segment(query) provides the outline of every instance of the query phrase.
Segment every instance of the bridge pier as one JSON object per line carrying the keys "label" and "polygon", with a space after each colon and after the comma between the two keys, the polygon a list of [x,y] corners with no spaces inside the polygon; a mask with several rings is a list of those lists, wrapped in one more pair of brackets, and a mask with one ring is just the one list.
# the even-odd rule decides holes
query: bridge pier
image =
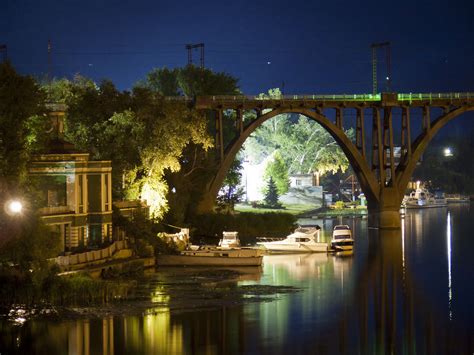
{"label": "bridge pier", "polygon": [[398,189],[389,186],[385,186],[381,188],[379,201],[369,202],[368,211],[371,220],[375,225],[381,229],[397,229],[401,228],[401,222],[400,209],[401,201]]}

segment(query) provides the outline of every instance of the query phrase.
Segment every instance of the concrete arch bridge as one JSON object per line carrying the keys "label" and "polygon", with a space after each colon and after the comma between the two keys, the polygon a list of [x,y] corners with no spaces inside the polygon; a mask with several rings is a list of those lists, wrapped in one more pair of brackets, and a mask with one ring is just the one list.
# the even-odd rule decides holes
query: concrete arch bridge
{"label": "concrete arch bridge", "polygon": [[[474,93],[399,94],[395,93],[384,93],[373,95],[293,95],[276,98],[255,96],[216,96],[196,97],[195,108],[201,110],[212,110],[215,114],[216,125],[215,134],[215,148],[218,154],[217,173],[208,185],[197,211],[204,212],[212,210],[217,194],[236,155],[249,135],[267,120],[280,114],[300,114],[314,120],[327,130],[345,153],[357,177],[368,202],[369,213],[378,214],[379,226],[383,228],[400,228],[399,209],[408,183],[422,154],[434,136],[451,120],[468,111],[474,110]],[[223,113],[226,109],[236,111],[235,136],[230,142],[224,145],[223,130]],[[249,122],[243,122],[243,113],[246,109],[256,112],[256,118]],[[345,133],[349,123],[355,126],[356,138],[353,142]],[[396,158],[394,153],[396,147],[400,147],[400,156]],[[348,113],[354,116],[355,111],[355,119],[347,120]],[[413,118],[421,115],[421,119]]]}

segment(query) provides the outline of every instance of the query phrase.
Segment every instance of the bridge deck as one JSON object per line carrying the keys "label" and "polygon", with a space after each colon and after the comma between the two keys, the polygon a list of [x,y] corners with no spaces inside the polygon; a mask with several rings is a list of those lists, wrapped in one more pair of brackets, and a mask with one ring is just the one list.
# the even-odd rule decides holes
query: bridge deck
{"label": "bridge deck", "polygon": [[[397,93],[384,93],[375,95],[369,94],[315,95],[283,95],[277,98],[261,95],[257,96],[235,95],[198,96],[195,100],[196,109],[210,109],[215,108],[226,109],[237,108],[250,109],[255,108],[300,107],[312,108],[316,107],[327,108],[356,108],[370,106],[430,106],[445,107],[451,105],[474,105],[474,93]],[[193,101],[190,97],[167,97],[167,100],[174,101]]]}

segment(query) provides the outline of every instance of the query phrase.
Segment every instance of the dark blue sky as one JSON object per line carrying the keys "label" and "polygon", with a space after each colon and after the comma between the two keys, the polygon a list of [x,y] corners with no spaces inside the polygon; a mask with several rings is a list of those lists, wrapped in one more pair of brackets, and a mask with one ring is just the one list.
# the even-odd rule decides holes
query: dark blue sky
{"label": "dark blue sky", "polygon": [[[154,67],[174,67],[186,65],[187,59],[185,43],[205,43],[205,65],[214,70],[227,72],[239,78],[241,89],[248,94],[255,94],[285,83],[285,93],[371,93],[371,59],[370,46],[371,42],[392,41],[392,55],[393,89],[400,92],[429,92],[474,91],[474,1],[407,1],[395,2],[373,1],[358,2],[330,1],[186,1],[34,0],[0,0],[0,44],[7,43],[9,58],[20,73],[39,75],[47,73],[47,40],[51,39],[53,46],[53,75],[71,77],[77,72],[97,80],[108,77],[121,89],[128,89]],[[385,74],[384,56],[380,53],[380,80]],[[199,60],[199,52],[194,52],[194,59]]]}

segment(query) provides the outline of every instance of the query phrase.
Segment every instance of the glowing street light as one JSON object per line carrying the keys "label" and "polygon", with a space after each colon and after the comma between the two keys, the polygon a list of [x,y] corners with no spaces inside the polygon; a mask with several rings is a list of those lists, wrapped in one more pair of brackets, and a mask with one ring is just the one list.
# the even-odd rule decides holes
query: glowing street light
{"label": "glowing street light", "polygon": [[449,157],[453,156],[453,152],[452,152],[451,148],[448,147],[444,149],[444,155],[445,157]]}
{"label": "glowing street light", "polygon": [[21,202],[17,200],[11,200],[9,201],[8,201],[6,206],[7,210],[10,214],[15,215],[19,214],[22,212],[23,206]]}

